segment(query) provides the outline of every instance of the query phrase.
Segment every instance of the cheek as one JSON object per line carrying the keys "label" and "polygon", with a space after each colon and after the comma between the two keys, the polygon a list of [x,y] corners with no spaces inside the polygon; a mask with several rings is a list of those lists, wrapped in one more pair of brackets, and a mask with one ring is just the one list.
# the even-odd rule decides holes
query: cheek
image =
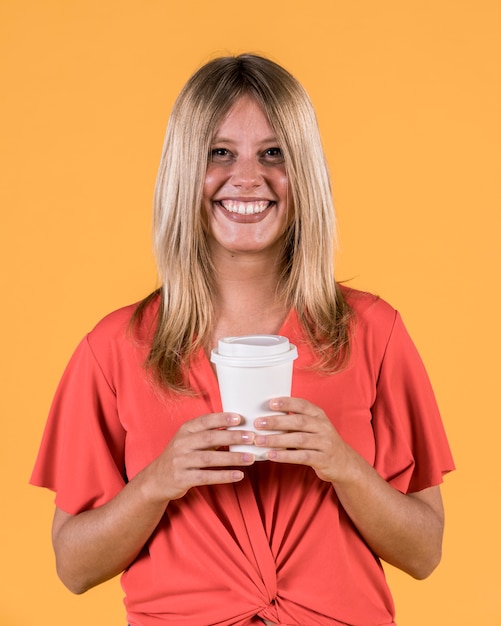
{"label": "cheek", "polygon": [[284,172],[277,175],[274,183],[276,191],[279,193],[282,198],[289,200],[291,197],[291,188],[287,174]]}
{"label": "cheek", "polygon": [[203,189],[203,198],[204,202],[205,202],[210,199],[212,195],[211,191],[213,188],[212,176],[208,173],[207,173],[204,180]]}
{"label": "cheek", "polygon": [[204,201],[209,201],[214,195],[224,182],[224,177],[222,173],[219,168],[209,165],[207,169],[204,181],[203,190],[203,195]]}

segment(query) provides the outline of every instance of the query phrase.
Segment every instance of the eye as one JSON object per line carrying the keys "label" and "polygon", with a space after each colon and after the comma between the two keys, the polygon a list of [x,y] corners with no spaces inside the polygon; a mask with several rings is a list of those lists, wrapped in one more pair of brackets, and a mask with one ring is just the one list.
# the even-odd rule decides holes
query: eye
{"label": "eye", "polygon": [[228,149],[224,148],[212,148],[209,153],[209,160],[212,162],[225,162],[230,161],[233,155]]}
{"label": "eye", "polygon": [[265,150],[262,157],[266,162],[273,163],[283,163],[285,159],[282,150],[278,147],[272,147]]}

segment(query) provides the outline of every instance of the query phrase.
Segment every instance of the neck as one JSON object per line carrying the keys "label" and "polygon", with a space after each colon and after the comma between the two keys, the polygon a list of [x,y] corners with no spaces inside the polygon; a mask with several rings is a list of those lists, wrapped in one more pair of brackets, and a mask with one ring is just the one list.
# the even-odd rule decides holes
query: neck
{"label": "neck", "polygon": [[214,345],[220,337],[250,334],[276,334],[284,320],[287,313],[286,305],[277,294],[279,273],[277,257],[253,255],[233,255],[220,263],[215,259],[216,280],[215,309],[216,316],[212,341]]}
{"label": "neck", "polygon": [[219,292],[216,297],[226,301],[229,296],[231,306],[235,306],[236,290],[241,293],[257,291],[265,298],[269,297],[270,291],[274,293],[278,284],[279,274],[279,262],[281,251],[276,247],[272,249],[254,253],[240,252],[234,252],[216,247],[212,251],[212,259],[216,274],[216,282]]}

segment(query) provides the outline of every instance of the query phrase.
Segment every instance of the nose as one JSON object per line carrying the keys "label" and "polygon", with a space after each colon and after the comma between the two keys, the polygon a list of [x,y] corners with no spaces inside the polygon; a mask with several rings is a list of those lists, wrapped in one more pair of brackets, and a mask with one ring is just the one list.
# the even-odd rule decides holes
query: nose
{"label": "nose", "polygon": [[263,180],[262,166],[255,157],[239,157],[236,161],[233,168],[231,179],[232,184],[237,187],[248,188],[254,188],[259,186],[262,184]]}

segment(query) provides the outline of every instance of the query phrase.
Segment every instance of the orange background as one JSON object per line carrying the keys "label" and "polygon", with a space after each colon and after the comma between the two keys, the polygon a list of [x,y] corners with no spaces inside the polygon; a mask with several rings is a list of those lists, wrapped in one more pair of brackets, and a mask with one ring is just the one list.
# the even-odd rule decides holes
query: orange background
{"label": "orange background", "polygon": [[27,485],[52,395],[64,367],[78,340],[106,312],[142,297],[157,285],[150,247],[150,207],[165,125],[174,97],[193,70],[215,54],[248,51],[262,52],[288,67],[307,88],[316,106],[331,170],[340,226],[339,278],[380,294],[401,311],[432,378],[458,467],[444,484],[447,521],[443,563],[430,579],[419,583],[387,567],[396,603],[399,626],[498,626],[501,622],[499,451],[501,434],[498,392],[500,385],[499,280],[500,276],[501,6],[497,0],[374,1],[370,0],[253,0],[249,2],[190,0],[1,0],[0,9],[1,115],[1,274],[2,312],[1,407],[0,626],[125,626],[118,580],[76,598],[56,579],[50,542],[52,494]]}

